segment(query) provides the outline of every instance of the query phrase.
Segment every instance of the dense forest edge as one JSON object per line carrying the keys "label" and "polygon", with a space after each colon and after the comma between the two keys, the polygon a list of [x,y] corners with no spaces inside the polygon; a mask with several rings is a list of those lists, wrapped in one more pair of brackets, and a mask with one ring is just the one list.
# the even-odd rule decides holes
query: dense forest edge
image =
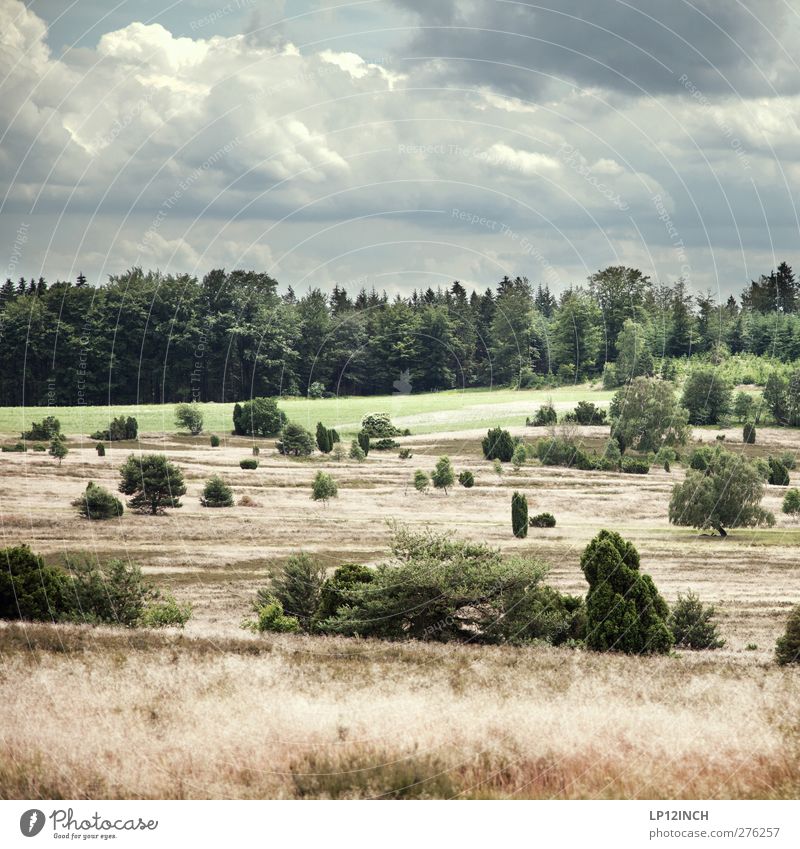
{"label": "dense forest edge", "polygon": [[734,382],[764,384],[768,374],[800,359],[800,285],[786,262],[747,285],[739,297],[718,301],[709,293],[693,295],[683,279],[670,285],[656,283],[637,269],[620,266],[604,268],[556,297],[545,284],[534,286],[526,277],[504,278],[494,287],[469,293],[457,280],[446,288],[419,290],[404,298],[362,289],[353,295],[337,284],[329,295],[314,287],[299,298],[290,287],[281,294],[278,282],[263,272],[213,270],[202,278],[133,269],[92,287],[81,274],[76,282],[8,279],[0,289],[0,406],[41,406],[170,403],[186,401],[235,402],[258,396],[363,396],[480,387],[540,388],[601,379],[608,390],[640,376],[680,377],[693,362],[713,362]]}

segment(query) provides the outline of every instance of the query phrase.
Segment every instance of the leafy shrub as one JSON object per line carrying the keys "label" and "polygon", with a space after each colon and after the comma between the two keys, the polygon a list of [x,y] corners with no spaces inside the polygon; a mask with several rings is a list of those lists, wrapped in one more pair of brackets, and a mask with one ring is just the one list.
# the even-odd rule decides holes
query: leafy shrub
{"label": "leafy shrub", "polygon": [[259,464],[259,460],[256,458],[244,458],[239,461],[240,468],[246,470],[253,470],[258,468]]}
{"label": "leafy shrub", "polygon": [[51,457],[58,459],[59,465],[61,465],[63,458],[67,456],[69,450],[62,438],[55,437],[51,440],[48,452]]}
{"label": "leafy shrub", "polygon": [[175,422],[176,426],[184,428],[189,431],[192,435],[197,435],[201,433],[203,429],[203,414],[199,406],[195,401],[191,403],[181,403],[176,405],[175,410]]}
{"label": "leafy shrub", "polygon": [[233,411],[234,433],[239,435],[262,436],[272,436],[279,433],[287,422],[286,414],[280,410],[275,399],[263,397],[257,397],[242,404],[236,404]]}
{"label": "leafy shrub", "polygon": [[[40,443],[36,443],[33,447],[33,451],[36,452],[44,452],[47,450],[44,445]],[[97,453],[100,454],[100,452]]]}
{"label": "leafy shrub", "polygon": [[622,451],[629,447],[639,451],[656,451],[663,445],[672,446],[685,443],[688,436],[688,412],[676,402],[672,384],[659,379],[636,376],[630,383],[615,393],[610,406],[609,413],[612,424],[612,434],[617,440]]}
{"label": "leafy shrub", "polygon": [[787,470],[791,470],[795,469],[796,463],[796,455],[792,452],[788,451],[782,453],[779,458],[780,461]]}
{"label": "leafy shrub", "polygon": [[395,427],[392,423],[389,413],[384,412],[368,413],[363,417],[361,423],[361,428],[365,433],[368,438],[374,438],[379,439],[405,435],[404,432]]}
{"label": "leafy shrub", "polygon": [[619,651],[631,654],[668,653],[674,639],[667,625],[668,607],[658,592],[650,576],[640,573],[638,552],[630,541],[623,540],[616,532],[602,530],[588,545],[581,558],[581,567],[589,585],[586,602],[587,618],[587,647],[601,651]]}
{"label": "leafy shrub", "polygon": [[43,419],[41,423],[32,422],[29,430],[21,433],[21,439],[28,441],[37,441],[35,440],[49,441],[61,435],[61,425],[59,420],[52,416],[48,416]]}
{"label": "leafy shrub", "polygon": [[213,434],[210,437],[210,445],[213,449],[220,446],[220,439],[217,435]]}
{"label": "leafy shrub", "polygon": [[550,401],[540,406],[536,412],[532,420],[527,420],[526,423],[530,426],[538,427],[554,425],[557,421],[557,413],[552,403]]}
{"label": "leafy shrub", "polygon": [[473,473],[469,470],[465,470],[458,475],[458,480],[461,485],[466,488],[472,488],[475,482]]}
{"label": "leafy shrub", "polygon": [[755,444],[756,440],[756,426],[751,422],[744,424],[743,431],[743,442],[747,444]]}
{"label": "leafy shrub", "polygon": [[336,443],[333,447],[331,454],[332,458],[337,462],[343,461],[347,455],[346,451],[344,447],[341,443]]}
{"label": "leafy shrub", "polygon": [[71,576],[71,598],[73,603],[70,618],[85,622],[114,624],[130,627],[139,625],[148,606],[159,601],[161,595],[145,580],[139,567],[116,558],[103,566],[88,560],[72,560],[66,562]]}
{"label": "leafy shrub", "polygon": [[708,367],[701,367],[692,371],[685,383],[681,401],[682,405],[689,413],[689,422],[696,425],[715,424],[729,412],[731,407],[732,388],[729,382],[720,376],[716,368]]}
{"label": "leafy shrub", "polygon": [[105,447],[103,443],[99,442],[96,447],[96,451],[98,456],[101,457],[105,456]]}
{"label": "leafy shrub", "polygon": [[316,444],[321,453],[326,454],[330,453],[333,444],[331,438],[331,432],[320,422],[318,422],[316,428]]}
{"label": "leafy shrub", "polygon": [[365,430],[363,429],[357,433],[357,441],[359,446],[363,452],[365,457],[369,454],[370,446],[370,434]]}
{"label": "leafy shrub", "polygon": [[725,642],[719,635],[717,626],[714,621],[715,610],[714,606],[704,606],[697,595],[690,591],[684,596],[679,594],[678,599],[671,613],[669,622],[676,646],[697,650],[708,649],[717,649],[723,647]]}
{"label": "leafy shrub", "polygon": [[339,609],[351,601],[351,591],[371,582],[374,575],[373,571],[367,567],[360,564],[349,563],[342,565],[336,569],[332,577],[325,580],[320,593],[320,603],[317,613],[317,619],[323,621],[336,615]]}
{"label": "leafy shrub", "polygon": [[493,429],[488,430],[487,435],[482,441],[482,448],[485,459],[490,460],[499,460],[503,462],[509,462],[512,458],[515,447],[514,441],[509,432],[498,427]]}
{"label": "leafy shrub", "polygon": [[322,500],[326,504],[330,498],[334,498],[338,496],[338,485],[331,475],[321,471],[318,471],[312,484],[312,499],[316,501]]}
{"label": "leafy shrub", "polygon": [[130,508],[139,512],[155,514],[163,513],[166,508],[177,508],[181,507],[180,498],[186,491],[182,473],[179,468],[167,460],[164,455],[150,454],[137,457],[131,454],[120,470],[122,480],[119,487],[120,492],[132,496],[128,502]]}
{"label": "leafy shrub", "polygon": [[309,456],[313,453],[314,447],[314,439],[311,433],[299,424],[290,422],[282,428],[280,435],[280,439],[276,444],[278,452],[284,455],[291,456]]}
{"label": "leafy shrub", "polygon": [[549,437],[538,440],[536,444],[536,456],[543,465],[574,467],[581,469],[591,469],[596,466],[592,459],[585,451],[582,446],[576,445],[570,438],[556,437]]}
{"label": "leafy shrub", "polygon": [[597,407],[593,402],[584,401],[580,401],[575,408],[573,414],[574,421],[578,424],[583,426],[600,425],[604,425],[606,421],[607,411]]}
{"label": "leafy shrub", "polygon": [[792,488],[787,490],[782,503],[782,512],[792,516],[797,516],[800,512],[800,489],[796,488]]}
{"label": "leafy shrub", "polygon": [[[321,563],[306,553],[300,553],[290,557],[280,573],[273,581],[272,591],[266,598],[274,596],[281,605],[287,615],[295,617],[303,630],[311,630],[321,599],[321,591],[325,578],[325,568]],[[262,608],[265,597],[263,590],[257,596],[257,607]]]}
{"label": "leafy shrub", "polygon": [[323,383],[319,381],[314,381],[309,386],[307,392],[307,397],[310,399],[315,400],[323,398],[325,394],[325,388]]}
{"label": "leafy shrub", "polygon": [[524,538],[527,536],[529,524],[528,519],[528,504],[526,496],[515,491],[512,496],[511,505],[512,531],[517,538]]}
{"label": "leafy shrub", "polygon": [[358,462],[362,462],[366,459],[366,455],[357,439],[352,440],[349,455],[350,459],[356,460]]}
{"label": "leafy shrub", "polygon": [[341,441],[338,433],[336,429],[332,428],[328,430],[331,445],[333,446]]}
{"label": "leafy shrub", "polygon": [[734,399],[733,406],[733,413],[737,420],[743,422],[747,421],[751,416],[754,404],[754,398],[748,393],[739,390]]}
{"label": "leafy shrub", "polygon": [[205,484],[202,496],[201,495],[200,502],[203,507],[214,508],[221,508],[233,506],[233,494],[232,490],[219,475],[213,475]]}
{"label": "leafy shrub", "polygon": [[412,451],[409,447],[405,447],[400,449],[398,456],[401,459],[408,459],[412,457]]}
{"label": "leafy shrub", "polygon": [[545,528],[551,528],[556,526],[556,520],[552,513],[545,512],[536,515],[530,518],[529,523],[530,527]]}
{"label": "leafy shrub", "polygon": [[438,459],[430,480],[435,488],[444,490],[447,495],[447,488],[452,486],[455,481],[455,473],[451,462],[448,456],[443,456]]}
{"label": "leafy shrub", "polygon": [[496,457],[493,461],[493,471],[498,477],[502,477],[503,473],[503,469],[502,462]]}
{"label": "leafy shrub", "polygon": [[283,607],[280,601],[269,593],[259,594],[259,603],[255,608],[256,620],[245,620],[241,626],[256,633],[293,633],[300,630],[300,624],[296,617],[285,615]]}
{"label": "leafy shrub", "polygon": [[519,471],[524,464],[527,458],[527,451],[524,444],[521,443],[516,445],[512,457],[512,465],[515,471]]}
{"label": "leafy shrub", "polygon": [[192,616],[192,607],[190,603],[180,604],[171,593],[163,593],[158,600],[151,603],[145,607],[139,623],[142,627],[155,628],[176,627],[183,628]]}
{"label": "leafy shrub", "polygon": [[425,471],[418,469],[414,472],[413,482],[414,488],[421,493],[426,491],[430,483],[430,477]]}
{"label": "leafy shrub", "polygon": [[122,502],[104,488],[97,485],[90,481],[81,496],[72,502],[72,506],[76,507],[79,514],[85,518],[93,520],[102,520],[120,517],[123,513],[124,509]]}
{"label": "leafy shrub", "polygon": [[779,459],[769,456],[768,461],[770,472],[769,470],[768,484],[776,486],[788,486],[790,482],[789,474],[787,469]]}
{"label": "leafy shrub", "polygon": [[25,444],[21,442],[16,442],[13,446],[3,445],[2,450],[3,453],[23,453],[27,451],[27,448]]}
{"label": "leafy shrub", "polygon": [[383,438],[370,443],[370,448],[377,450],[390,450],[398,447],[398,443],[394,440],[390,438]]}
{"label": "leafy shrub", "polygon": [[703,445],[697,448],[690,454],[689,463],[689,468],[700,471],[706,471],[714,460],[715,454],[715,449],[710,446]]}
{"label": "leafy shrub", "polygon": [[800,663],[800,604],[791,611],[788,619],[785,633],[777,640],[775,653],[777,662],[782,665],[793,663]]}
{"label": "leafy shrub", "polygon": [[650,464],[647,460],[633,457],[624,457],[621,461],[620,468],[623,473],[632,474],[649,474]]}
{"label": "leafy shrub", "polygon": [[41,557],[34,554],[28,546],[21,545],[0,550],[0,619],[39,621],[49,621],[59,618],[69,607],[70,603],[68,578],[62,569],[46,565]]}
{"label": "leafy shrub", "polygon": [[131,416],[127,417],[121,415],[111,420],[108,429],[97,431],[91,434],[91,438],[100,440],[111,441],[136,440],[138,434],[138,422],[136,418]]}

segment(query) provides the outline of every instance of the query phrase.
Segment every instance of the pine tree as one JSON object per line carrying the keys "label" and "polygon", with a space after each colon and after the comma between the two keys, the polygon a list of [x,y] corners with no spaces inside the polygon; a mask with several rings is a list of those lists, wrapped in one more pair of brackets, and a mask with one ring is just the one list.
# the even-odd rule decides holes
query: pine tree
{"label": "pine tree", "polygon": [[321,453],[325,454],[329,453],[332,449],[331,432],[319,421],[316,428],[316,444]]}
{"label": "pine tree", "polygon": [[512,531],[517,538],[523,538],[527,537],[529,523],[528,514],[528,502],[526,496],[515,491],[512,496],[511,506],[512,522]]}

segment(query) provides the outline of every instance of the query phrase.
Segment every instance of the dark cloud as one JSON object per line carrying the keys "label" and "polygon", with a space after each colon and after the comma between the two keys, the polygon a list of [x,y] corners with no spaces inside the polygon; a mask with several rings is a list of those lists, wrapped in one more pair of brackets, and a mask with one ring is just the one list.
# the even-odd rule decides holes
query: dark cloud
{"label": "dark cloud", "polygon": [[449,82],[481,83],[521,98],[541,95],[552,77],[569,80],[582,87],[600,87],[635,94],[687,93],[686,81],[708,97],[720,93],[746,96],[796,93],[800,88],[800,78],[787,29],[795,23],[784,0],[752,0],[746,4],[716,0],[631,0],[560,0],[541,3],[438,0],[394,0],[398,6],[417,13],[420,27],[407,46],[407,55],[427,63],[429,71]]}

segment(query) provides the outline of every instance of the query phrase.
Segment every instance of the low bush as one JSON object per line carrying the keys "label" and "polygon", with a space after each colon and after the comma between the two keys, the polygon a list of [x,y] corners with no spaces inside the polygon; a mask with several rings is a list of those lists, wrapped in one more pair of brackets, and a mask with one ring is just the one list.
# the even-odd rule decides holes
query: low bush
{"label": "low bush", "polygon": [[769,469],[768,484],[776,486],[788,486],[790,482],[790,478],[786,466],[777,458],[770,456],[768,458]]}
{"label": "low bush", "polygon": [[650,463],[645,459],[630,457],[624,457],[621,462],[620,468],[623,473],[630,474],[649,474]]}
{"label": "low bush", "polygon": [[698,596],[691,591],[685,596],[679,594],[678,599],[670,615],[669,623],[675,642],[676,646],[697,650],[710,649],[717,649],[724,646],[725,642],[719,635],[717,626],[714,621],[715,607],[703,605]]}
{"label": "low bush", "polygon": [[527,426],[540,427],[553,425],[557,423],[557,413],[552,402],[548,402],[540,406],[532,419],[526,419]]}
{"label": "low bush", "polygon": [[790,471],[796,468],[796,455],[792,452],[788,451],[782,453],[779,458],[780,461],[786,469]]}
{"label": "low bush", "polygon": [[25,444],[21,442],[18,442],[11,446],[7,445],[3,445],[1,449],[3,453],[22,453],[27,451],[27,448]]}
{"label": "low bush", "polygon": [[239,464],[241,469],[249,470],[253,470],[258,468],[259,464],[259,460],[255,458],[244,458],[239,460]]}
{"label": "low bush", "polygon": [[[33,445],[33,451],[35,452],[42,453],[47,451],[46,447],[40,443],[37,443]],[[102,456],[99,451],[98,453],[101,457]]]}
{"label": "low bush", "polygon": [[124,511],[123,503],[103,487],[97,485],[90,481],[81,496],[72,502],[72,506],[76,507],[79,515],[91,520],[103,520],[121,517]]}
{"label": "low bush", "polygon": [[220,446],[220,438],[216,435],[211,435],[210,438],[210,445],[213,449]]}
{"label": "low bush", "polygon": [[318,471],[312,484],[312,494],[311,496],[314,501],[322,501],[327,504],[329,499],[338,497],[338,485],[331,475],[321,471]]}
{"label": "low bush", "polygon": [[99,442],[96,447],[96,451],[98,456],[103,457],[106,453],[104,444],[101,442]]}
{"label": "low bush", "polygon": [[259,610],[274,596],[288,616],[295,617],[303,630],[311,630],[321,601],[321,591],[325,578],[325,567],[317,560],[306,553],[300,553],[290,557],[281,571],[274,579],[270,591],[260,591],[257,596],[256,606]]}
{"label": "low bush", "polygon": [[200,502],[203,507],[212,508],[221,508],[234,506],[233,491],[224,481],[220,476],[216,475],[210,478],[205,484],[202,496],[201,495]]}
{"label": "low bush", "polygon": [[777,640],[775,653],[777,662],[782,665],[793,663],[800,663],[800,604],[791,611],[788,619],[785,633]]}
{"label": "low bush", "polygon": [[349,458],[358,462],[363,462],[367,456],[356,438],[351,443],[349,454]]}
{"label": "low bush", "polygon": [[192,616],[192,607],[190,603],[180,604],[171,593],[165,593],[160,595],[159,599],[145,607],[139,623],[142,627],[155,628],[177,627],[182,629]]}
{"label": "low bush", "polygon": [[34,554],[28,546],[20,545],[0,550],[0,619],[39,621],[51,621],[59,618],[70,609],[69,583],[66,573],[61,569],[46,565],[41,557]]}
{"label": "low bush", "polygon": [[590,456],[584,450],[582,445],[578,445],[570,439],[556,436],[539,439],[536,444],[536,456],[543,465],[574,467],[581,469],[592,469],[597,466]]}
{"label": "low bush", "polygon": [[800,512],[800,489],[796,488],[789,488],[784,497],[782,505],[782,513],[797,517]]}
{"label": "low bush", "polygon": [[515,447],[514,441],[510,434],[507,430],[499,428],[489,429],[487,436],[482,439],[482,448],[485,459],[490,460],[499,460],[503,462],[509,462],[512,458]]}
{"label": "low bush", "polygon": [[472,488],[475,482],[473,473],[469,470],[465,470],[459,474],[458,478],[459,484],[466,488]]}
{"label": "low bush", "polygon": [[360,564],[349,563],[342,565],[336,569],[332,577],[325,580],[322,586],[320,594],[320,602],[316,617],[319,621],[323,621],[336,615],[340,608],[350,603],[353,590],[371,582],[374,575],[373,571],[367,567]]}
{"label": "low bush", "polygon": [[398,447],[398,443],[394,440],[390,438],[383,438],[370,443],[370,448],[372,449],[381,451],[386,450],[390,450]]}
{"label": "low bush", "polygon": [[260,603],[255,609],[256,618],[252,620],[245,620],[241,626],[256,633],[292,633],[300,631],[300,623],[296,617],[286,615],[280,601],[269,593],[259,596]]}
{"label": "low bush", "polygon": [[401,459],[408,459],[412,457],[412,451],[409,447],[405,447],[400,449],[398,456]]}
{"label": "low bush", "polygon": [[107,430],[99,430],[90,435],[92,439],[108,441],[114,441],[133,440],[137,438],[138,434],[138,420],[134,417],[119,416],[112,419]]}
{"label": "low bush", "polygon": [[52,438],[61,436],[61,425],[59,420],[52,416],[48,416],[43,419],[41,423],[32,422],[29,430],[21,433],[21,439],[28,441],[33,441],[40,440],[49,442]]}
{"label": "low bush", "polygon": [[414,472],[413,482],[414,488],[419,492],[424,492],[428,489],[430,482],[430,477],[425,471],[418,469]]}
{"label": "low bush", "polygon": [[102,566],[93,561],[71,559],[66,562],[71,579],[71,609],[67,617],[75,621],[111,624],[133,627],[139,625],[149,605],[160,602],[160,594],[144,577],[138,565],[115,559]]}
{"label": "low bush", "polygon": [[516,445],[512,457],[512,465],[515,471],[519,471],[526,461],[527,459],[527,451],[524,444],[521,443]]}
{"label": "low bush", "polygon": [[276,447],[279,453],[288,456],[310,456],[314,450],[314,438],[312,434],[302,426],[296,423],[290,422],[283,427],[280,436],[280,440],[276,443]]}
{"label": "low bush", "polygon": [[598,407],[592,402],[584,401],[580,401],[575,408],[572,417],[577,424],[585,426],[597,425],[605,425],[608,412]]}
{"label": "low bush", "polygon": [[536,515],[530,518],[529,523],[530,527],[543,528],[551,528],[556,526],[556,520],[552,513],[545,512]]}

